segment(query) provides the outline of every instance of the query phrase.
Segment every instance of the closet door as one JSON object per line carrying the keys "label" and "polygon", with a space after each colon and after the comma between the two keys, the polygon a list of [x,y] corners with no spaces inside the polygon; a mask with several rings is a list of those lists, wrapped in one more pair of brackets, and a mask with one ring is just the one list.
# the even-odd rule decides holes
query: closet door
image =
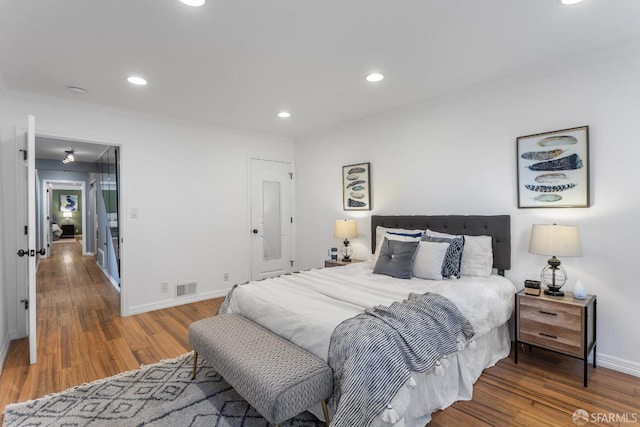
{"label": "closet door", "polygon": [[290,163],[256,159],[251,159],[250,174],[251,213],[252,265],[252,280],[258,280],[291,272],[293,267],[292,248],[292,167]]}

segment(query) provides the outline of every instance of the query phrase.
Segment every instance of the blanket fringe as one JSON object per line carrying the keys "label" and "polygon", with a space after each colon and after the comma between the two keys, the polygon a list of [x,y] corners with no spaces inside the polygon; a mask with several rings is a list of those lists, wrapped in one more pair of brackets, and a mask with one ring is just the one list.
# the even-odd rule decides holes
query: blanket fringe
{"label": "blanket fringe", "polygon": [[407,380],[406,385],[409,389],[412,389],[416,387],[418,385],[413,377],[411,377]]}
{"label": "blanket fringe", "polygon": [[441,363],[444,368],[448,368],[450,366],[450,362],[447,355],[444,355],[441,359]]}
{"label": "blanket fringe", "polygon": [[437,361],[435,364],[435,375],[438,376],[443,376],[444,374],[444,369],[440,361]]}
{"label": "blanket fringe", "polygon": [[396,424],[399,420],[400,422],[400,417],[397,412],[391,405],[387,405],[387,408],[383,411],[381,415],[381,419],[386,423],[392,424]]}

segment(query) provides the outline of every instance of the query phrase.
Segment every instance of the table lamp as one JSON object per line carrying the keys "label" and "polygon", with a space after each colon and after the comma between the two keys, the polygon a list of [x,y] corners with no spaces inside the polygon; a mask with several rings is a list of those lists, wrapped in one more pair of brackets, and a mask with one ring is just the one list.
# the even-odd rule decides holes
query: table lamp
{"label": "table lamp", "polygon": [[552,257],[548,261],[548,265],[543,268],[540,276],[541,280],[548,288],[543,292],[547,295],[558,296],[563,296],[564,292],[560,289],[565,283],[567,279],[567,275],[557,256],[581,256],[581,249],[579,232],[577,226],[552,224],[554,225],[532,224],[529,251],[531,253],[541,255],[547,255]]}
{"label": "table lamp", "polygon": [[357,237],[357,222],[354,220],[348,220],[336,220],[334,226],[334,237],[337,238],[344,239],[343,243],[342,254],[344,262],[350,262],[353,251],[351,247],[348,239]]}

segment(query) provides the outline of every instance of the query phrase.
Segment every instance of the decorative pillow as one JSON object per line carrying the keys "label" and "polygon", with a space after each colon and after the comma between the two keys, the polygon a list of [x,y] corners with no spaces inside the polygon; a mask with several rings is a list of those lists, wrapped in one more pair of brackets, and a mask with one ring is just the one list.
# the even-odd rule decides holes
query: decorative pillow
{"label": "decorative pillow", "polygon": [[493,263],[492,240],[491,236],[472,236],[464,235],[464,248],[461,261],[461,275],[467,276],[490,277]]}
{"label": "decorative pillow", "polygon": [[411,279],[412,263],[418,246],[420,241],[405,242],[407,241],[389,240],[386,236],[381,246],[380,254],[373,270],[373,274],[382,274],[403,279]]}
{"label": "decorative pillow", "polygon": [[412,272],[413,276],[424,279],[437,280],[442,280],[443,278],[442,272],[444,260],[450,245],[448,242],[442,242],[420,241],[415,257],[413,261]]}
{"label": "decorative pillow", "polygon": [[383,243],[385,236],[390,240],[409,241],[420,241],[421,237],[425,230],[414,229],[414,230],[395,228],[389,228],[378,226],[376,228],[376,249],[373,258],[373,266],[376,262],[380,253],[380,249]]}
{"label": "decorative pillow", "polygon": [[[461,260],[460,274],[463,276],[468,276],[489,277],[491,273],[493,264],[492,241],[492,236],[476,236],[464,235],[464,247]],[[430,230],[426,230],[425,235],[433,237],[454,238],[463,236],[437,232]]]}
{"label": "decorative pillow", "polygon": [[428,229],[425,231],[425,235],[430,236],[428,237],[448,238],[452,239],[453,238],[463,237],[463,235],[456,235],[447,233],[439,232]]}
{"label": "decorative pillow", "polygon": [[449,245],[442,266],[442,276],[446,278],[452,278],[450,277],[460,278],[461,260],[463,255],[464,243],[464,236],[450,238],[444,237],[432,237],[425,234],[422,238],[423,241],[445,243],[449,243]]}

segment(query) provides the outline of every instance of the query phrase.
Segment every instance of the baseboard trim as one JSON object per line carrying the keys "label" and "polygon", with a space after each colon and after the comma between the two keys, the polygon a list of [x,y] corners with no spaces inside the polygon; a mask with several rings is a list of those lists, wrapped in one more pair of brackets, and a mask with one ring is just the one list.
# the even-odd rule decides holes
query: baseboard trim
{"label": "baseboard trim", "polygon": [[113,277],[109,274],[107,270],[102,267],[97,261],[96,264],[101,270],[105,276],[115,289],[119,292],[120,292],[120,287],[119,285]]}
{"label": "baseboard trim", "polygon": [[128,315],[134,315],[157,310],[174,307],[186,304],[225,296],[229,292],[230,288],[228,289],[222,290],[187,296],[162,301],[154,303],[135,306],[129,308]]}
{"label": "baseboard trim", "polygon": [[640,363],[633,362],[631,361],[618,358],[611,356],[598,353],[596,362],[598,367],[600,366],[637,377],[640,377]]}

